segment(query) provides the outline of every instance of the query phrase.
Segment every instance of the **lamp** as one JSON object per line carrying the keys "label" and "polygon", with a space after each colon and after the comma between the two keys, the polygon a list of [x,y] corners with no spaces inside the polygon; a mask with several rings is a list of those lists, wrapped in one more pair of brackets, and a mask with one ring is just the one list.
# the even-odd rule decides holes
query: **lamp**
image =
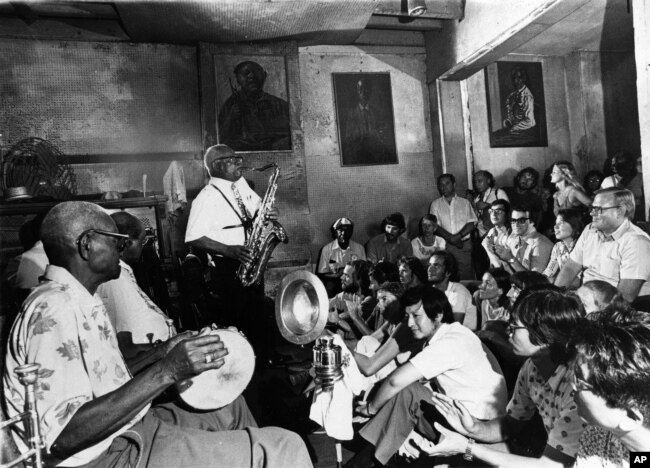
{"label": "lamp", "polygon": [[407,0],[407,11],[409,16],[413,17],[420,16],[425,13],[427,9],[426,5],[425,0]]}

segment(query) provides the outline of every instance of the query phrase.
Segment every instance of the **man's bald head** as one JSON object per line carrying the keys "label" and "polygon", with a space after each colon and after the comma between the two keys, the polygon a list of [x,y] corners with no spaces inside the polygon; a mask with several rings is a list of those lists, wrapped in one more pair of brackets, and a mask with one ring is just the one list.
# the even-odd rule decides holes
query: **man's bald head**
{"label": "man's bald head", "polygon": [[204,166],[210,175],[214,176],[211,169],[213,162],[219,159],[223,158],[232,157],[236,157],[236,153],[229,146],[222,144],[218,144],[208,148],[204,155]]}
{"label": "man's bald head", "polygon": [[43,221],[41,228],[41,237],[45,251],[51,264],[61,266],[65,264],[65,259],[77,253],[76,240],[87,229],[98,229],[116,231],[115,223],[111,218],[101,207],[92,203],[79,201],[61,202],[52,208]]}

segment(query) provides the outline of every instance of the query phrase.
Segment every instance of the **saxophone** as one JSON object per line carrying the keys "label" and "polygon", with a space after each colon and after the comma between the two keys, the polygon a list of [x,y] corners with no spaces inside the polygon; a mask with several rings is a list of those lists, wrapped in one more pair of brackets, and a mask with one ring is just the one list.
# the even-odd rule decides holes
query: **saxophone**
{"label": "saxophone", "polygon": [[259,168],[253,168],[247,169],[262,172],[272,167],[275,169],[269,180],[268,187],[246,241],[245,247],[249,249],[253,259],[249,262],[241,263],[237,272],[237,276],[241,284],[246,287],[260,282],[262,274],[271,255],[278,243],[288,243],[288,237],[282,225],[276,221],[266,219],[268,213],[274,202],[277,188],[277,180],[280,171],[277,164],[270,164]]}

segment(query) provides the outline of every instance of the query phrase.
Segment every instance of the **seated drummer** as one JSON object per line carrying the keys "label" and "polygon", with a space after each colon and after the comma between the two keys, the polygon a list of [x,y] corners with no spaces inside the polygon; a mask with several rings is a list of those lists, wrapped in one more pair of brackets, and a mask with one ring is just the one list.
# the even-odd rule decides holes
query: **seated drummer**
{"label": "seated drummer", "polygon": [[[47,455],[63,466],[78,466],[90,464],[95,467],[128,466],[312,466],[304,444],[297,435],[280,428],[258,428],[242,399],[216,411],[193,413],[171,404],[151,406],[152,400],[174,384],[212,369],[219,369],[230,357],[218,335],[178,335],[170,340],[166,355],[132,378],[118,349],[114,331],[101,301],[95,293],[100,284],[118,277],[120,273],[119,254],[129,238],[118,233],[114,221],[95,204],[84,202],[64,202],[54,207],[46,217],[41,231],[44,248],[50,261],[41,284],[33,290],[24,303],[10,336],[4,376],[4,393],[10,418],[22,411],[24,406],[23,389],[13,372],[19,365],[36,362],[41,365],[37,390],[40,421]],[[19,447],[25,447],[18,434],[13,434]]]}
{"label": "seated drummer", "polygon": [[[127,212],[121,211],[110,215],[117,227],[119,233],[130,236],[128,245],[121,254],[120,264],[121,270],[118,278],[101,284],[97,289],[97,293],[106,307],[106,311],[116,333],[119,347],[131,371],[135,373],[145,365],[161,358],[164,353],[165,347],[154,346],[159,350],[153,352],[154,343],[158,344],[166,341],[176,334],[171,320],[147,295],[138,285],[131,266],[139,261],[142,253],[145,230],[141,221]],[[149,357],[142,355],[151,350]]]}

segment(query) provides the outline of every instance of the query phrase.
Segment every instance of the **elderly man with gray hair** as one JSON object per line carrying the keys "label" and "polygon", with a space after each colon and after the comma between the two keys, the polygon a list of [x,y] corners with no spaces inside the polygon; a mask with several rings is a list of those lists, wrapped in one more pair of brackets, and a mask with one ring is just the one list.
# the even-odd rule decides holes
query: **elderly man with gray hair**
{"label": "elderly man with gray hair", "polygon": [[602,280],[616,287],[624,299],[630,302],[637,301],[636,306],[646,310],[650,304],[650,261],[650,236],[631,222],[634,216],[635,206],[634,195],[628,189],[608,188],[597,191],[591,208],[592,222],[582,233],[568,259],[555,280],[555,285],[568,287],[580,271],[584,271],[583,281]]}
{"label": "elderly man with gray hair", "polygon": [[[122,466],[312,466],[305,446],[296,434],[277,428],[259,429],[242,398],[217,411],[193,413],[172,404],[152,405],[152,400],[176,383],[210,370],[220,368],[230,357],[218,335],[203,333],[177,335],[166,343],[163,357],[135,376],[131,376],[117,347],[117,341],[102,301],[95,293],[98,286],[120,275],[119,256],[129,243],[129,235],[119,234],[113,220],[96,205],[85,202],[64,202],[54,207],[46,217],[41,228],[43,245],[50,261],[40,285],[34,288],[24,303],[10,335],[3,382],[9,417],[23,412],[22,386],[13,372],[19,365],[36,362],[40,364],[38,392],[40,420],[47,455],[53,458],[53,463],[68,466],[91,465],[95,467]],[[16,435],[16,444],[24,446],[20,436]]]}

